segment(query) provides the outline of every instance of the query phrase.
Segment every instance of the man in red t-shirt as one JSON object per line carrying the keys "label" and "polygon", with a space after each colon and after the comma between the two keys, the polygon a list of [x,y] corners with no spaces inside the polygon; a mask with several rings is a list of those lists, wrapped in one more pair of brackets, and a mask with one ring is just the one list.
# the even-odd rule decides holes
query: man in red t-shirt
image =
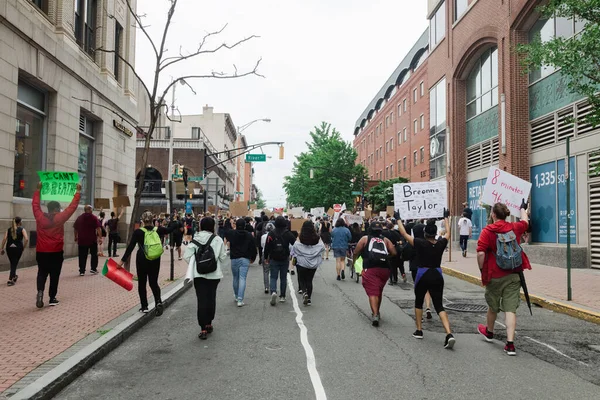
{"label": "man in red t-shirt", "polygon": [[84,276],[85,274],[88,253],[91,254],[91,274],[97,274],[98,260],[98,242],[102,243],[102,239],[101,224],[99,220],[93,213],[92,206],[86,205],[84,208],[84,213],[78,217],[74,224],[75,240],[78,245],[79,267],[80,276]]}
{"label": "man in red t-shirt", "polygon": [[491,211],[491,216],[494,223],[485,227],[481,233],[477,247],[477,259],[483,284],[486,288],[485,297],[488,305],[487,318],[487,326],[479,323],[478,330],[485,338],[487,342],[492,342],[494,327],[498,312],[504,311],[507,331],[507,343],[504,350],[511,356],[517,355],[514,344],[514,338],[516,327],[516,313],[520,300],[520,290],[521,286],[519,273],[526,269],[531,269],[531,265],[525,253],[522,252],[522,264],[520,268],[513,271],[501,270],[496,263],[497,235],[513,231],[516,236],[516,240],[520,245],[520,239],[528,227],[527,203],[523,200],[521,207],[521,221],[514,223],[506,222],[506,218],[510,215],[510,211],[506,205],[501,203],[495,204]]}

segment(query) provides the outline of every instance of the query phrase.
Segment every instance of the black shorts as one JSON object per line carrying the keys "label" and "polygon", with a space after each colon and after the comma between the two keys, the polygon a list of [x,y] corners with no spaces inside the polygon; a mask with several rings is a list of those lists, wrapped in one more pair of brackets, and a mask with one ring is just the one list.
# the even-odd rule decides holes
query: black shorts
{"label": "black shorts", "polygon": [[173,241],[172,246],[177,247],[181,247],[183,238],[181,235],[174,235],[173,237]]}

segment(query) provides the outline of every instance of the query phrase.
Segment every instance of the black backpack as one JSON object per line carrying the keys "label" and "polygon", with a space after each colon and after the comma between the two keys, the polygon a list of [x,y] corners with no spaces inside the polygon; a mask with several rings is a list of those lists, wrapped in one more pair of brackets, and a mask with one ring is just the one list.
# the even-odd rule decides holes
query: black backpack
{"label": "black backpack", "polygon": [[211,247],[211,243],[216,236],[213,234],[205,245],[201,244],[195,240],[191,240],[197,247],[196,252],[195,250],[196,268],[198,274],[208,274],[216,271],[217,267],[217,262],[213,248]]}
{"label": "black backpack", "polygon": [[273,240],[271,246],[271,252],[270,250],[269,258],[275,261],[286,261],[289,256],[289,249],[284,240],[282,235],[278,235],[274,233],[272,235]]}
{"label": "black backpack", "polygon": [[403,238],[401,242],[399,242],[396,246],[396,248],[398,255],[403,262],[406,261],[410,261],[414,259],[416,255],[416,253],[413,246],[407,241]]}
{"label": "black backpack", "polygon": [[386,246],[384,237],[369,236],[367,242],[367,257],[369,261],[369,266],[388,266],[388,258],[389,254]]}

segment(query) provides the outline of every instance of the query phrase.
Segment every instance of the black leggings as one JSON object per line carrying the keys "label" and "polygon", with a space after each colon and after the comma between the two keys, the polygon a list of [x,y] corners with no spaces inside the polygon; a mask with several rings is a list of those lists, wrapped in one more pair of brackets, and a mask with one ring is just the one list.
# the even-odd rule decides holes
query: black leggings
{"label": "black leggings", "polygon": [[393,282],[397,282],[398,280],[398,267],[402,276],[405,275],[405,270],[403,261],[396,257],[390,261],[391,268],[390,271],[390,278]]}
{"label": "black leggings", "polygon": [[9,280],[14,278],[16,275],[16,271],[18,264],[23,252],[23,248],[21,247],[7,247],[6,252],[10,262],[10,269]]}
{"label": "black leggings", "polygon": [[142,308],[147,308],[148,306],[146,283],[148,282],[154,296],[155,304],[162,303],[160,287],[158,283],[158,278],[160,270],[160,258],[156,260],[147,260],[144,255],[144,260],[140,260],[140,256],[136,258],[136,267],[138,278],[138,291]]}
{"label": "black leggings", "polygon": [[[108,244],[108,249],[109,257],[112,256],[116,256],[117,249],[117,245],[119,241],[119,237],[118,233],[109,233],[108,238],[109,239]],[[111,253],[111,249],[112,247],[112,251]]]}
{"label": "black leggings", "polygon": [[307,294],[308,298],[310,299],[312,294],[313,288],[313,279],[317,269],[311,269],[307,268],[297,265],[298,279],[300,288],[303,292]]}
{"label": "black leggings", "polygon": [[435,269],[428,269],[420,279],[415,288],[415,309],[422,309],[426,293],[429,292],[435,309],[438,314],[443,311],[445,311],[443,305],[443,295],[444,281],[442,275]]}
{"label": "black leggings", "polygon": [[202,330],[205,330],[207,325],[212,325],[212,322],[215,316],[216,308],[216,298],[217,288],[220,281],[219,279],[194,278],[194,286],[197,298],[197,315],[198,323]]}

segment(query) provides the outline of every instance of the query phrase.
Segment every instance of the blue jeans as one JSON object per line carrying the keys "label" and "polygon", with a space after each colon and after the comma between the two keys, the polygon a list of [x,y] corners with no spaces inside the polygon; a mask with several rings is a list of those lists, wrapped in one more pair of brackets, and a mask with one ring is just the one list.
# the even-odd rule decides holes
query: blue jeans
{"label": "blue jeans", "polygon": [[248,272],[250,260],[245,258],[238,258],[236,259],[231,259],[231,266],[233,277],[233,288],[234,294],[239,301],[243,301],[246,285],[246,279]]}
{"label": "blue jeans", "polygon": [[269,266],[270,264],[270,289],[271,293],[277,292],[277,281],[279,276],[280,282],[280,290],[279,297],[286,297],[287,281],[287,274],[289,263],[288,261],[275,261],[271,260]]}

